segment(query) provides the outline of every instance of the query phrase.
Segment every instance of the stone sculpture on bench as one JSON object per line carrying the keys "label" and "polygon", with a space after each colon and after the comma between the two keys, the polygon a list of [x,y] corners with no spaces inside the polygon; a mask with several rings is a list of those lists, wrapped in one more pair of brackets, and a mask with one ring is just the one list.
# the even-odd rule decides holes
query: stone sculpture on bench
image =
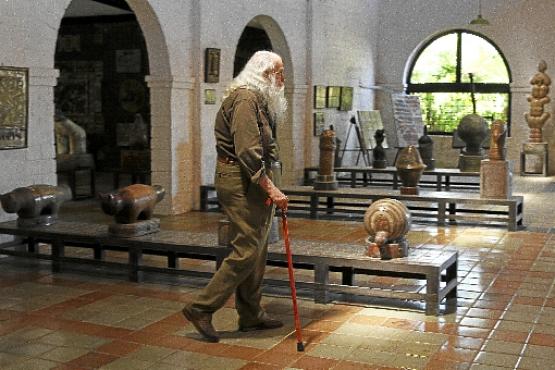
{"label": "stone sculpture on bench", "polygon": [[336,148],[335,133],[332,129],[327,129],[322,132],[320,136],[320,146],[319,144],[320,152],[319,171],[314,184],[314,190],[336,190],[338,187],[338,183],[334,171],[334,156]]}
{"label": "stone sculpture on bench", "polygon": [[70,188],[66,186],[58,186],[42,184],[38,184],[25,187],[20,187],[13,190],[0,196],[2,208],[8,213],[17,213],[18,217],[18,226],[25,227],[29,227],[41,225],[52,225],[57,219],[59,209],[63,202],[70,200],[72,196]]}
{"label": "stone sculpture on bench", "polygon": [[109,193],[97,195],[101,202],[102,210],[109,215],[113,215],[116,223],[109,225],[109,232],[117,236],[126,237],[138,236],[159,231],[159,219],[152,218],[153,212],[156,204],[164,198],[165,192],[164,188],[159,185],[152,186],[141,184],[134,184]]}
{"label": "stone sculpture on bench", "polygon": [[402,184],[400,188],[400,193],[406,195],[419,195],[419,189],[418,184],[426,166],[423,162],[418,150],[415,146],[409,145],[408,147],[402,148],[399,150],[395,164],[399,178]]}
{"label": "stone sculpture on bench", "polygon": [[483,158],[483,152],[482,147],[484,141],[488,135],[488,129],[487,124],[484,118],[476,114],[468,114],[462,118],[457,128],[457,133],[460,139],[465,143],[465,147],[461,152],[459,159],[459,168],[461,172],[479,172],[480,170],[481,161]]}
{"label": "stone sculpture on bench", "polygon": [[383,143],[385,139],[385,133],[384,129],[377,129],[375,132],[374,137],[376,144],[375,148],[372,149],[373,160],[372,165],[375,168],[386,168],[387,166],[386,154],[383,147]]}
{"label": "stone sculpture on bench", "polygon": [[380,258],[386,260],[394,258],[406,257],[408,254],[408,243],[405,237],[410,228],[411,220],[410,213],[407,207],[399,201],[394,199],[386,198],[373,202],[368,208],[364,216],[364,226],[369,234],[368,241],[368,256],[375,258]]}

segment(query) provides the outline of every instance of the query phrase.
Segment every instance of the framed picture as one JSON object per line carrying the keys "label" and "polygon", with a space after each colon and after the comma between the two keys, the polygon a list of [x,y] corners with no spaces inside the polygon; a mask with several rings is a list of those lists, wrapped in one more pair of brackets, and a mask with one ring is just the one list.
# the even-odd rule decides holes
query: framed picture
{"label": "framed picture", "polygon": [[325,121],[324,112],[314,112],[314,136],[320,136],[323,130],[324,131],[325,129]]}
{"label": "framed picture", "polygon": [[212,48],[206,48],[205,53],[205,83],[219,83],[220,56],[220,49]]}
{"label": "framed picture", "polygon": [[28,69],[24,68],[0,66],[0,149],[12,149],[27,148],[28,111]]}
{"label": "framed picture", "polygon": [[211,105],[217,104],[216,103],[216,90],[214,89],[205,89],[204,92],[204,104]]}
{"label": "framed picture", "polygon": [[314,87],[314,109],[322,109],[326,107],[326,86],[316,85]]}
{"label": "framed picture", "polygon": [[327,89],[327,99],[326,104],[327,108],[338,108],[340,107],[341,87],[337,86],[328,86]]}
{"label": "framed picture", "polygon": [[353,97],[353,88],[351,87],[347,87],[343,86],[345,87],[341,87],[341,94],[339,110],[344,111],[348,111],[352,109]]}

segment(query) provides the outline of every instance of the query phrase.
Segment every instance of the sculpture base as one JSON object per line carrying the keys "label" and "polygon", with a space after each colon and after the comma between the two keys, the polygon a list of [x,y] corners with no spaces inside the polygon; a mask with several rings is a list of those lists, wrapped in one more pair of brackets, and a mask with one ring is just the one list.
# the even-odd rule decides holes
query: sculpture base
{"label": "sculpture base", "polygon": [[422,158],[423,161],[426,166],[426,169],[424,170],[434,170],[435,168],[435,161],[437,160],[433,159],[434,158],[428,159]]}
{"label": "sculpture base", "polygon": [[512,195],[512,174],[510,162],[505,160],[492,160],[486,159],[481,162],[480,183],[480,198],[502,199],[506,199]]}
{"label": "sculpture base", "polygon": [[461,172],[480,172],[481,160],[482,162],[483,158],[481,155],[475,155],[461,154],[459,158],[459,168]]}
{"label": "sculpture base", "polygon": [[338,182],[337,182],[335,174],[331,174],[333,175],[317,175],[316,179],[314,183],[314,189],[317,190],[337,190],[338,188]]}
{"label": "sculpture base", "polygon": [[523,176],[531,176],[536,175],[543,176],[547,176],[548,172],[548,142],[542,142],[540,143],[526,143],[522,144],[520,156],[520,174]]}
{"label": "sculpture base", "polygon": [[127,224],[111,224],[108,229],[109,233],[114,236],[121,237],[135,237],[158,232],[160,229],[160,220],[153,218],[153,219],[141,221],[135,223]]}
{"label": "sculpture base", "polygon": [[412,187],[400,186],[400,194],[407,195],[418,195],[419,193],[419,188],[418,186]]}
{"label": "sculpture base", "polygon": [[39,215],[41,216],[30,218],[21,218],[21,217],[17,219],[17,223],[18,227],[22,227],[26,228],[40,226],[48,226],[54,224],[58,218],[57,215]]}
{"label": "sculpture base", "polygon": [[403,238],[394,243],[387,243],[381,247],[377,244],[373,242],[369,244],[368,249],[368,256],[374,258],[379,258],[383,260],[388,260],[398,258],[402,258],[408,256],[408,244],[407,239]]}
{"label": "sculpture base", "polygon": [[386,168],[388,163],[387,164],[387,160],[375,160],[372,162],[372,166],[373,168],[382,169]]}

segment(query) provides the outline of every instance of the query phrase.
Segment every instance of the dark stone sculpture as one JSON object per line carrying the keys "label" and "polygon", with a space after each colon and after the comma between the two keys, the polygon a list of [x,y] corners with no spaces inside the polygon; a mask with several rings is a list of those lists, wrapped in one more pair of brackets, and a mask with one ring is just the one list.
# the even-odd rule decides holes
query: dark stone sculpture
{"label": "dark stone sculpture", "polygon": [[374,168],[387,168],[387,163],[385,151],[382,145],[385,137],[384,129],[377,129],[374,135],[376,146],[372,151],[373,157],[373,162],[372,164]]}
{"label": "dark stone sculpture", "polygon": [[18,217],[18,225],[22,227],[30,227],[38,225],[48,225],[52,224],[56,221],[59,209],[62,203],[72,198],[71,190],[66,186],[57,186],[41,184],[24,187],[20,187],[0,196],[0,200],[3,208],[7,213],[17,213]]}
{"label": "dark stone sculpture", "polygon": [[418,141],[418,149],[422,159],[428,170],[433,170],[435,167],[435,160],[433,157],[433,146],[434,144],[432,139],[427,133],[427,126],[424,126],[424,131],[423,136],[420,137]]}
{"label": "dark stone sculpture", "polygon": [[365,213],[364,218],[364,225],[369,235],[368,242],[368,255],[375,258],[388,259],[404,257],[408,255],[408,243],[405,237],[410,228],[411,220],[410,212],[404,204],[394,199],[386,198],[375,201],[371,204]]}
{"label": "dark stone sculpture", "polygon": [[155,205],[162,200],[165,194],[165,190],[159,185],[152,186],[141,184],[134,184],[110,193],[97,195],[101,202],[102,209],[106,214],[115,216],[115,224],[110,225],[109,230],[112,234],[125,237],[142,235],[159,231],[159,219],[151,219]]}
{"label": "dark stone sculpture", "polygon": [[487,136],[488,130],[486,121],[480,116],[476,114],[470,114],[463,117],[458,125],[457,132],[461,140],[465,143],[465,147],[461,152],[459,160],[459,169],[463,172],[479,172],[480,170],[481,160],[483,159],[482,144]]}
{"label": "dark stone sculpture", "polygon": [[423,172],[426,167],[421,158],[419,152],[416,147],[411,145],[407,147],[400,149],[398,153],[396,163],[395,165],[402,185],[400,189],[401,194],[416,195],[419,193],[418,183]]}

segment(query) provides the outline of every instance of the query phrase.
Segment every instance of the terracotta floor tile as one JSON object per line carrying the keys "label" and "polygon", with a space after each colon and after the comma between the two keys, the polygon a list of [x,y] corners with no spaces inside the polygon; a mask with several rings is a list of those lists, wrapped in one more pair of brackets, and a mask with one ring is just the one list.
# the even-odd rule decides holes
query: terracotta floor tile
{"label": "terracotta floor tile", "polygon": [[199,351],[199,349],[204,347],[207,343],[205,342],[194,339],[176,335],[167,335],[157,339],[156,344],[158,346],[175,349],[180,349],[195,352]]}
{"label": "terracotta floor tile", "polygon": [[422,322],[420,321],[415,320],[395,319],[387,319],[382,325],[387,327],[400,329],[405,330],[414,330],[422,324]]}
{"label": "terracotta floor tile", "polygon": [[295,350],[290,353],[285,353],[281,351],[277,350],[270,350],[260,354],[254,358],[255,361],[276,366],[283,368],[287,367],[296,361],[304,355],[304,353],[299,353]]}
{"label": "terracotta floor tile", "polygon": [[444,345],[438,352],[431,356],[431,359],[435,361],[440,360],[447,360],[455,362],[472,362],[478,351],[470,349],[457,348],[453,347],[448,347]]}
{"label": "terracotta floor tile", "polygon": [[529,342],[530,344],[543,346],[550,347],[555,347],[555,335],[546,334],[540,333],[532,333],[530,337]]}
{"label": "terracotta floor tile", "polygon": [[121,357],[133,352],[142,347],[142,345],[137,343],[128,342],[117,340],[106,344],[105,344],[95,349],[96,352],[108,354]]}
{"label": "terracotta floor tile", "polygon": [[328,332],[332,332],[338,328],[342,325],[342,322],[333,321],[321,320],[316,320],[311,322],[303,328],[303,329],[315,331]]}
{"label": "terracotta floor tile", "polygon": [[387,319],[387,317],[383,317],[366,315],[354,315],[349,321],[349,322],[361,324],[374,325],[380,325],[384,323]]}
{"label": "terracotta floor tile", "polygon": [[67,363],[65,365],[71,368],[80,368],[78,367],[87,368],[98,368],[107,364],[117,359],[118,357],[112,355],[94,352],[91,352]]}
{"label": "terracotta floor tile", "polygon": [[514,331],[500,330],[494,330],[492,334],[492,338],[498,340],[510,342],[524,343],[528,337],[528,333],[518,332]]}
{"label": "terracotta floor tile", "polygon": [[334,369],[341,370],[380,370],[384,368],[369,365],[358,362],[348,361],[345,360],[340,362],[334,367]]}
{"label": "terracotta floor tile", "polygon": [[241,346],[231,345],[227,345],[227,349],[225,349],[222,353],[225,357],[229,357],[244,360],[251,361],[260,356],[265,351],[260,349],[256,348]]}
{"label": "terracotta floor tile", "polygon": [[122,340],[138,343],[150,345],[156,345],[157,341],[164,336],[163,334],[144,332],[132,332],[132,333],[120,339],[124,339]]}
{"label": "terracotta floor tile", "polygon": [[448,347],[455,347],[467,349],[476,350],[480,349],[484,342],[484,338],[479,338],[467,337],[463,336],[449,335],[447,342]]}
{"label": "terracotta floor tile", "polygon": [[275,365],[273,365],[266,363],[251,362],[246,365],[240,368],[242,369],[239,370],[278,370],[282,369],[282,367]]}

